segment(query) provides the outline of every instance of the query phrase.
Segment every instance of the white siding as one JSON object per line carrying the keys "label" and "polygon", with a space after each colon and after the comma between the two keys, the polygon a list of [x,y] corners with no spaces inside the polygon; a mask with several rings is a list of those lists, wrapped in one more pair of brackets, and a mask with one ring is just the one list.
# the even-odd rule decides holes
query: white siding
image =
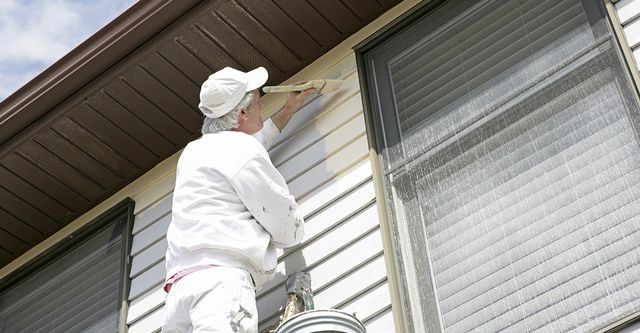
{"label": "white siding", "polygon": [[[322,78],[340,78],[346,80],[338,92],[311,98],[292,120],[270,151],[273,161],[285,178],[305,215],[306,238],[300,246],[280,251],[276,278],[266,284],[257,294],[257,300],[261,330],[277,320],[286,298],[283,284],[289,273],[301,270],[311,272],[316,308],[338,308],[357,315],[369,328],[369,332],[393,332],[393,321],[372,177],[355,58],[352,52],[346,52],[338,61],[308,76]],[[164,313],[164,292],[160,289],[164,278],[164,252],[166,248],[165,234],[170,218],[172,194],[164,188],[157,193],[157,202],[136,214],[132,250],[131,288],[128,321],[130,333],[159,331]]]}
{"label": "white siding", "polygon": [[640,64],[640,0],[620,0],[614,4],[621,24],[622,24],[626,40],[633,53],[636,65]]}

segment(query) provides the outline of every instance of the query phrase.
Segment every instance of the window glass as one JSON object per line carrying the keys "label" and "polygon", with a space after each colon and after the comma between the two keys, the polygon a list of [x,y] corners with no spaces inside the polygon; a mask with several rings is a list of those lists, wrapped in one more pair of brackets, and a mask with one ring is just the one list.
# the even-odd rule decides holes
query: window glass
{"label": "window glass", "polygon": [[102,226],[86,235],[78,235],[79,240],[64,250],[58,252],[39,268],[23,277],[0,292],[0,332],[111,332],[117,332],[119,328],[119,316],[122,300],[126,265],[125,260],[127,253],[127,236],[130,213],[126,209],[122,212],[98,223]]}
{"label": "window glass", "polygon": [[587,0],[541,1],[452,1],[440,2],[404,29],[379,41],[362,55],[365,74],[368,80],[377,147],[381,158],[394,239],[408,321],[415,331],[476,332],[593,331],[640,312],[640,148],[638,137],[638,104],[599,2]]}

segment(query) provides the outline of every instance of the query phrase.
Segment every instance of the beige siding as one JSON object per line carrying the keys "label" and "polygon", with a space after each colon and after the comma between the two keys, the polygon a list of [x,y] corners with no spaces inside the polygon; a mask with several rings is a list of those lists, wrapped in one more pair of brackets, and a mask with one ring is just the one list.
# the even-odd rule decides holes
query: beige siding
{"label": "beige siding", "polygon": [[[279,252],[279,261],[276,278],[269,282],[258,292],[257,299],[261,329],[277,320],[286,298],[283,284],[288,274],[302,269],[311,273],[316,308],[338,308],[357,315],[367,326],[374,321],[385,321],[380,315],[390,309],[390,300],[377,212],[366,138],[363,114],[354,55],[349,51],[344,57],[312,76],[327,78],[338,78],[346,80],[338,93],[318,96],[302,109],[271,150],[274,162],[285,178],[305,213],[306,238],[301,245]],[[385,317],[392,321],[385,323],[393,328],[393,318]]]}
{"label": "beige siding", "polygon": [[[313,77],[338,78],[346,80],[340,90],[333,94],[316,96],[310,99],[286,128],[270,151],[274,163],[283,175],[305,214],[306,237],[301,245],[280,251],[276,278],[266,284],[257,294],[257,300],[261,329],[277,320],[286,298],[283,284],[288,274],[300,270],[310,271],[317,308],[339,308],[355,314],[367,325],[376,325],[383,328],[393,327],[393,318],[389,315],[391,306],[375,199],[358,79],[354,54],[348,52],[320,72],[310,73]],[[136,215],[133,239],[130,302],[128,321],[132,333],[157,331],[162,324],[164,295],[160,288],[164,277],[164,252],[166,248],[165,232],[170,220],[171,192],[157,191],[158,201]]]}
{"label": "beige siding", "polygon": [[165,274],[164,255],[166,248],[166,240],[165,236],[170,218],[171,203],[172,197],[171,192],[167,193],[166,189],[156,192],[159,200],[151,206],[136,214],[133,230],[132,257],[130,277],[131,281],[131,287],[128,299],[130,300],[127,322],[129,326],[129,332],[153,332],[159,330],[164,313],[162,309],[166,293],[161,289]]}

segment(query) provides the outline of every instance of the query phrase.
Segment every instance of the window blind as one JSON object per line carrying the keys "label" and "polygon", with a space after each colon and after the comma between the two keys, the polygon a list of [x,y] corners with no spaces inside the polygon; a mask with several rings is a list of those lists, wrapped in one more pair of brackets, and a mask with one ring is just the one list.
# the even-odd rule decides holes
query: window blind
{"label": "window blind", "polygon": [[31,333],[60,332],[117,332],[124,268],[123,259],[124,247],[123,227],[126,222],[126,216],[110,224],[94,235],[50,262],[42,269],[15,284],[0,295],[0,332],[27,332]]}
{"label": "window blind", "polygon": [[[434,323],[415,323],[436,317],[438,330],[454,332],[590,332],[640,312],[640,146],[638,138],[638,109],[610,34],[599,31],[603,17],[591,1],[565,0],[561,1],[446,1],[411,27],[402,31],[369,55],[378,88],[388,79],[389,91],[378,90],[379,110],[378,130],[383,133],[383,163],[401,272],[405,277],[405,302],[415,331],[433,331]],[[390,138],[397,132],[398,142]]]}
{"label": "window blind", "polygon": [[[437,294],[444,327],[453,332],[495,332],[507,329],[516,332],[543,330],[558,332],[594,330],[611,320],[611,315],[632,313],[640,309],[640,252],[637,246],[640,242],[640,150],[624,109],[618,105],[612,85],[606,85],[568,106],[561,100],[554,100],[488,139],[459,155],[448,164],[418,179],[418,194],[425,220]],[[577,85],[576,89],[588,89]]]}
{"label": "window blind", "polygon": [[[549,78],[565,67],[586,61],[600,53],[597,49],[603,42],[595,39],[580,1],[484,1],[464,13],[453,18],[449,24],[434,32],[405,52],[392,59],[388,66],[400,132],[409,158],[432,148],[455,135],[463,129],[492,113],[506,103],[540,88],[541,82],[549,83]],[[429,121],[429,127],[420,125]]]}

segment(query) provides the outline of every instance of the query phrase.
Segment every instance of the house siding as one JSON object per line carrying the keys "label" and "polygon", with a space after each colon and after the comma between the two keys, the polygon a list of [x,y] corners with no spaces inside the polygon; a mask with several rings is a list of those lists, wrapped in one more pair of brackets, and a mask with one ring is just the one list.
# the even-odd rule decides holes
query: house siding
{"label": "house siding", "polygon": [[[305,238],[302,244],[292,248],[277,251],[279,256],[276,277],[264,285],[256,294],[261,330],[277,321],[286,299],[284,284],[287,276],[295,271],[308,271],[311,275],[316,307],[342,309],[357,316],[373,332],[389,332],[388,328],[393,326],[390,298],[378,217],[355,59],[353,52],[348,52],[327,67],[312,73],[305,73],[310,77],[343,79],[344,83],[338,92],[312,97],[291,121],[270,150],[272,161],[282,174],[299,203],[305,217]],[[167,246],[165,236],[170,218],[172,194],[164,185],[162,190],[148,189],[157,194],[157,202],[136,214],[133,233],[130,301],[128,323],[130,332],[155,332],[161,328],[165,293],[161,289],[165,274],[164,252]]]}

